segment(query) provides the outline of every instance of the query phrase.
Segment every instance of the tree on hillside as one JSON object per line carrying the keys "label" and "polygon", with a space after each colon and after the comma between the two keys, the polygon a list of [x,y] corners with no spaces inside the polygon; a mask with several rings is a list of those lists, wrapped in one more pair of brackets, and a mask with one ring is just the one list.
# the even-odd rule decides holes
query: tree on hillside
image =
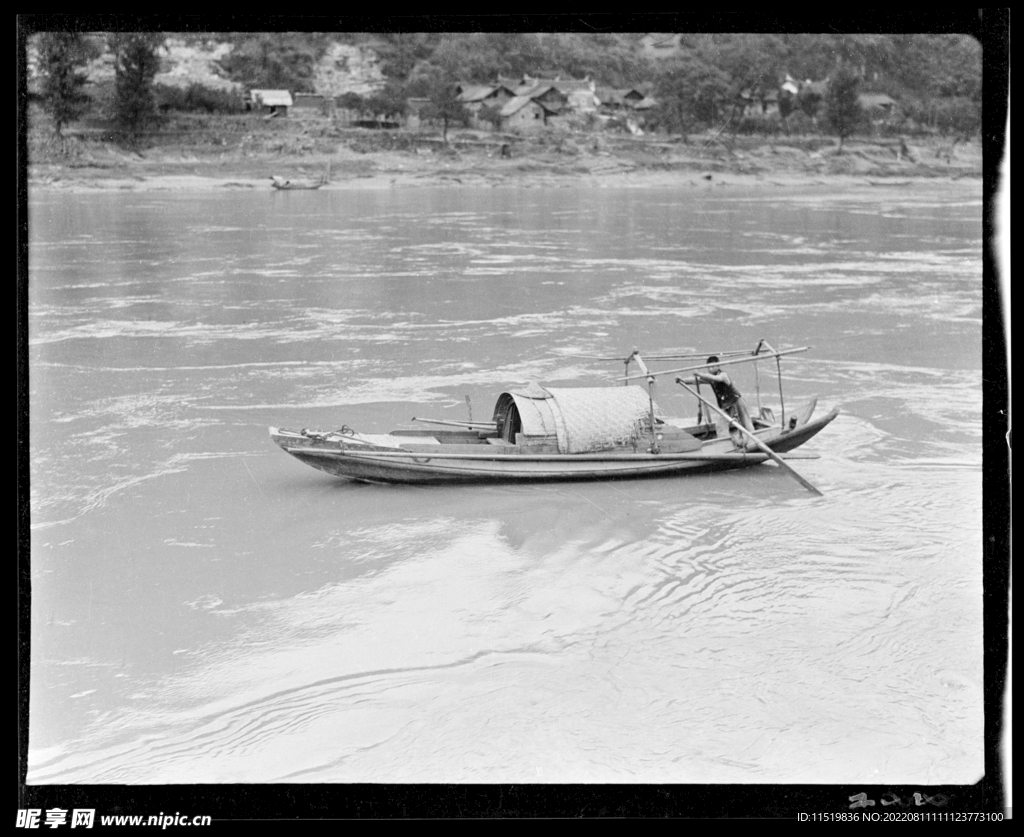
{"label": "tree on hillside", "polygon": [[836,56],[842,36],[813,33],[800,33],[781,36],[786,45],[788,56],[786,71],[792,73],[794,77],[802,81],[809,79],[823,79],[831,73],[836,63]]}
{"label": "tree on hillside", "polygon": [[982,81],[981,46],[975,39],[960,35],[937,36],[936,51],[942,62],[936,62],[930,78],[934,94],[945,97],[967,97],[980,103]]}
{"label": "tree on hillside", "polygon": [[115,122],[130,146],[137,146],[142,132],[154,119],[156,115],[153,80],[159,69],[160,61],[157,51],[164,43],[164,35],[157,33],[116,33],[111,38],[111,47],[115,57]]}
{"label": "tree on hillside", "polygon": [[383,89],[364,98],[362,105],[362,110],[377,121],[379,128],[382,118],[392,117],[399,118],[405,115],[407,111],[407,100],[403,92],[397,85],[389,83]]}
{"label": "tree on hillside", "polygon": [[348,91],[337,97],[337,102],[339,106],[350,110],[359,111],[364,107],[364,100],[362,96],[352,91]]}
{"label": "tree on hillside", "polygon": [[379,42],[375,49],[378,56],[383,74],[389,79],[405,81],[419,62],[430,57],[435,50],[439,35],[432,33],[401,33],[382,33],[378,36]]}
{"label": "tree on hillside", "polygon": [[447,144],[447,133],[450,124],[468,125],[470,118],[470,114],[458,97],[456,91],[456,82],[452,78],[444,76],[437,76],[430,87],[428,95],[429,103],[421,112],[421,116],[427,119],[443,122],[443,141]]}
{"label": "tree on hillside", "polygon": [[965,97],[948,97],[936,100],[932,107],[932,118],[934,126],[943,134],[954,134],[954,144],[961,141],[966,141],[981,129],[981,113],[980,104]]}
{"label": "tree on hillside", "polygon": [[795,111],[797,106],[796,97],[793,93],[784,89],[779,92],[778,104],[780,117],[787,135],[790,133],[788,120],[790,115]]}
{"label": "tree on hillside", "polygon": [[837,154],[841,154],[844,139],[860,127],[864,120],[864,114],[858,100],[859,77],[847,66],[840,66],[833,75],[825,96],[825,119],[828,126],[839,138]]}
{"label": "tree on hillside", "polygon": [[336,98],[336,102],[337,106],[349,112],[346,118],[351,119],[351,113],[362,114],[365,110],[365,102],[362,96],[351,91],[348,91]]}
{"label": "tree on hillside", "polygon": [[233,50],[217,63],[230,79],[238,82],[247,88],[268,89],[283,89],[295,92],[314,92],[315,87],[314,80],[317,63],[326,52],[330,39],[325,33],[244,33],[231,36],[234,42]]}
{"label": "tree on hillside", "polygon": [[824,97],[815,86],[804,84],[801,87],[797,96],[796,102],[802,112],[813,120],[817,115]]}
{"label": "tree on hillside", "polygon": [[87,108],[90,100],[83,90],[87,78],[79,69],[83,67],[93,52],[91,45],[80,33],[68,32],[47,32],[41,36],[39,44],[39,67],[43,78],[42,89],[43,106],[53,118],[55,137],[62,142],[62,133],[64,126],[81,116]]}
{"label": "tree on hillside", "polygon": [[462,32],[433,35],[380,36],[386,43],[378,50],[385,75],[406,81],[411,96],[426,96],[426,80],[438,73],[448,74],[463,82],[488,84],[500,76],[518,78],[525,74],[543,77],[559,75],[564,79],[590,77],[615,86],[641,83],[652,75],[648,60],[637,52],[634,35],[590,33]]}
{"label": "tree on hillside", "polygon": [[[483,73],[492,78],[496,75],[516,77],[525,74],[539,75],[551,69],[541,39],[536,34],[517,32],[491,32],[474,35],[466,46],[459,45],[465,68],[472,71],[478,76]],[[475,47],[471,52],[465,46]]]}
{"label": "tree on hillside", "polygon": [[714,62],[729,80],[727,97],[733,102],[730,120],[734,133],[739,124],[740,111],[744,103],[743,96],[760,97],[778,89],[779,79],[788,60],[789,55],[785,42],[777,35],[733,34],[716,36]]}
{"label": "tree on hillside", "polygon": [[728,95],[729,79],[720,69],[697,55],[688,55],[675,61],[665,69],[656,83],[654,96],[660,104],[657,116],[662,125],[669,131],[684,133],[703,125],[714,124],[718,115],[718,105]]}

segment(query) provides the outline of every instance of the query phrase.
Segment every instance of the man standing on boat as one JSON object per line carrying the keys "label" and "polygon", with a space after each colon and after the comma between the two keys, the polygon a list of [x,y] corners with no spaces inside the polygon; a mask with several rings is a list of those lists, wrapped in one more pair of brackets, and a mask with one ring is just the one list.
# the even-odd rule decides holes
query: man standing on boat
{"label": "man standing on boat", "polygon": [[747,430],[751,431],[755,429],[743,396],[732,382],[728,375],[723,372],[718,364],[720,360],[718,356],[713,355],[707,358],[708,370],[705,372],[694,372],[693,379],[678,379],[688,384],[692,384],[702,381],[710,384],[715,394],[719,407],[739,421]]}

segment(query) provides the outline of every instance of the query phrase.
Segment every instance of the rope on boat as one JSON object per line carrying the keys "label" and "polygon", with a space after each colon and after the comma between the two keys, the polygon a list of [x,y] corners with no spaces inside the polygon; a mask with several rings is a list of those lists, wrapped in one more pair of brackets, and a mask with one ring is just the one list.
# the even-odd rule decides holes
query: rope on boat
{"label": "rope on boat", "polygon": [[305,428],[300,430],[301,435],[316,441],[326,441],[336,436],[351,437],[355,437],[356,431],[345,424],[339,430],[324,432],[316,431]]}

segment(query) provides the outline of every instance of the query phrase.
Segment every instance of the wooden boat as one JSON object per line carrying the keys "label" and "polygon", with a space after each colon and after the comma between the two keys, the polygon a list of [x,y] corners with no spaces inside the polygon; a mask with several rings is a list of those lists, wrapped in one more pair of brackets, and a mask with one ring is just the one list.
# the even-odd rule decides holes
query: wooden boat
{"label": "wooden boat", "polygon": [[271,176],[272,187],[279,190],[312,190],[317,189],[329,182],[330,178],[330,166],[328,162],[325,172],[319,180],[291,180],[283,178],[279,176]]}
{"label": "wooden boat", "polygon": [[297,181],[289,180],[276,176],[272,176],[271,179],[273,188],[280,190],[310,190],[317,189],[325,184],[326,180],[312,181]]}
{"label": "wooden boat", "polygon": [[[687,474],[754,466],[771,459],[815,493],[821,493],[783,462],[781,455],[802,446],[838,416],[838,409],[814,419],[815,397],[795,413],[783,410],[779,422],[770,408],[761,408],[751,433],[679,378],[675,380],[699,398],[697,420],[659,417],[653,397],[654,379],[660,375],[706,368],[708,364],[658,372],[650,372],[637,351],[624,360],[638,362],[643,374],[622,379],[628,384],[638,377],[648,380],[648,390],[633,385],[580,388],[546,388],[535,384],[500,394],[490,422],[463,422],[435,419],[412,419],[457,429],[432,430],[410,429],[383,434],[358,433],[347,426],[335,431],[269,429],[273,441],[298,460],[330,474],[359,481],[387,483],[461,483],[615,479]],[[807,349],[793,349],[781,352],[750,353],[720,361],[719,365],[775,358]]]}

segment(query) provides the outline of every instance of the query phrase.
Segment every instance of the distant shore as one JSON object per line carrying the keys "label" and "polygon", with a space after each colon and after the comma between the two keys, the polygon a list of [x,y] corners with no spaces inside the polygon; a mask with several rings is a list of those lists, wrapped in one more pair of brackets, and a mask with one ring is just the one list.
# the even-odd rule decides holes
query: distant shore
{"label": "distant shore", "polygon": [[[320,191],[343,190],[366,190],[432,186],[462,187],[583,188],[676,188],[709,193],[731,187],[739,190],[762,189],[850,189],[872,187],[901,188],[923,187],[936,188],[964,181],[964,177],[938,177],[880,180],[854,176],[830,175],[811,177],[796,175],[719,175],[710,181],[696,180],[691,176],[660,173],[639,173],[593,177],[566,176],[497,178],[456,177],[446,173],[431,175],[398,175],[382,174],[354,179],[338,180],[319,187]],[[29,187],[83,193],[99,191],[138,191],[271,190],[270,180],[194,174],[184,175],[161,175],[97,178],[73,176],[66,177],[30,176]]]}
{"label": "distant shore", "polygon": [[600,134],[511,139],[479,132],[452,132],[446,145],[439,136],[372,131],[326,131],[318,125],[304,125],[297,120],[285,127],[232,135],[213,126],[134,153],[107,141],[72,138],[60,154],[37,134],[30,143],[28,181],[30,189],[177,191],[213,189],[271,189],[271,176],[304,182],[329,178],[321,189],[377,189],[427,186],[464,187],[542,187],[679,188],[692,190],[897,187],[928,183],[937,186],[968,178],[981,178],[981,142],[931,138],[921,141],[847,139],[840,154],[834,137],[738,137],[724,143],[713,136],[680,138],[611,136]]}

